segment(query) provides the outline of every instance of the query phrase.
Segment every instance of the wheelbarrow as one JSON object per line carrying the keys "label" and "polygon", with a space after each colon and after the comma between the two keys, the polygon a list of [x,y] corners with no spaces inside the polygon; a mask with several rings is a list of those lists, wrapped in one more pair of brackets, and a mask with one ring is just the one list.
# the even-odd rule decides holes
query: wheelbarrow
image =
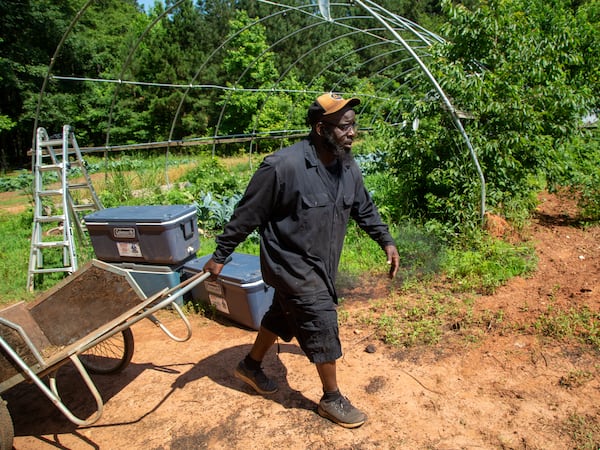
{"label": "wheelbarrow", "polygon": [[[89,374],[108,374],[121,372],[130,363],[134,349],[134,340],[130,327],[142,319],[149,319],[172,339],[179,342],[186,342],[192,335],[190,324],[179,306],[175,301],[209,277],[210,273],[201,272],[171,288],[166,288],[150,297],[146,296],[128,270],[94,259],[31,303],[19,302],[0,311],[0,394],[24,381],[34,383],[69,420],[79,426],[92,424],[102,416],[104,403]],[[56,382],[57,370],[69,361],[73,364],[96,402],[96,411],[88,418],[77,417],[62,401]],[[11,449],[14,436],[12,419],[6,404],[0,397],[0,449]],[[167,307],[173,309],[184,323],[183,337],[173,333],[155,317],[154,313]]]}

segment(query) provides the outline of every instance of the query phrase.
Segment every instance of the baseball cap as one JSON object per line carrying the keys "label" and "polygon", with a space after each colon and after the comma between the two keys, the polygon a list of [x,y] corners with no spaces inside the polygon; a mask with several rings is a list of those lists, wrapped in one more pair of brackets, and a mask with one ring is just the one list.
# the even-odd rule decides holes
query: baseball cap
{"label": "baseball cap", "polygon": [[333,114],[345,108],[350,108],[359,104],[360,104],[360,100],[357,98],[344,99],[341,95],[330,92],[322,95],[317,98],[309,108],[307,118],[309,123],[312,124],[318,121],[323,116]]}

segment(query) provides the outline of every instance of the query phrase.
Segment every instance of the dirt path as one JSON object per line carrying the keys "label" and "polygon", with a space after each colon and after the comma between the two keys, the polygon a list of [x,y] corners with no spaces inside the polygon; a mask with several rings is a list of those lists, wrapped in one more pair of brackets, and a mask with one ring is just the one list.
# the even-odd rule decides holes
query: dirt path
{"label": "dirt path", "polygon": [[[136,349],[133,361],[121,376],[94,377],[106,404],[102,418],[92,427],[76,428],[33,386],[22,384],[5,395],[15,426],[15,449],[302,449],[535,449],[600,448],[600,366],[598,355],[586,347],[574,347],[546,341],[542,337],[509,330],[492,330],[478,343],[449,339],[431,348],[401,350],[387,347],[373,338],[373,331],[353,320],[353,312],[361,307],[359,302],[348,301],[349,319],[342,328],[345,356],[339,363],[339,381],[345,394],[369,414],[369,421],[360,429],[346,430],[319,417],[314,410],[321,394],[314,370],[294,342],[272,349],[264,368],[278,380],[280,392],[268,397],[256,396],[231,375],[232,369],[248,350],[256,334],[231,324],[192,316],[194,335],[189,343],[172,342],[147,320],[134,326]],[[572,226],[573,209],[547,195],[530,232],[539,256],[539,270],[529,279],[515,279],[492,296],[481,297],[476,300],[477,308],[494,311],[503,308],[505,323],[525,323],[550,305],[571,306],[585,302],[596,315],[600,309],[600,228],[583,229]],[[65,387],[64,397],[81,416],[91,415],[90,402],[67,366],[61,379]],[[376,347],[374,354],[364,351],[368,343]],[[161,317],[169,324],[174,319],[166,312]]]}

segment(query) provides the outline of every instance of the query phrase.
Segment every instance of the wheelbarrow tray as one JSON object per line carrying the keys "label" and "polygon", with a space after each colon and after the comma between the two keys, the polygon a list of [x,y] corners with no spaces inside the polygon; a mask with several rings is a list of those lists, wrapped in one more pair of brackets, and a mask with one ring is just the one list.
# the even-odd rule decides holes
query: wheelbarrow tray
{"label": "wheelbarrow tray", "polygon": [[[146,298],[130,273],[117,267],[97,260],[93,260],[30,303],[19,303],[0,311],[0,335],[28,366],[35,374],[42,374],[68,361],[71,355],[79,353],[91,347],[111,335],[110,331],[153,303],[160,294]],[[0,393],[26,379],[21,367],[3,349],[0,353]]]}
{"label": "wheelbarrow tray", "polygon": [[[79,356],[96,345],[127,329],[140,320],[149,319],[174,341],[183,342],[189,340],[192,332],[190,323],[175,301],[210,276],[209,272],[199,273],[171,288],[166,288],[147,298],[129,271],[98,260],[93,260],[30,303],[21,302],[0,311],[0,394],[23,381],[27,380],[35,384],[42,392],[69,420],[77,425],[90,425],[99,419],[102,414],[104,404],[100,394]],[[96,412],[89,418],[79,418],[62,402],[56,381],[57,369],[69,361],[73,364],[87,387],[96,404]],[[184,323],[186,332],[183,336],[175,335],[152,314],[157,311],[170,305]],[[13,437],[12,421],[8,410],[0,396],[0,448],[11,448]]]}

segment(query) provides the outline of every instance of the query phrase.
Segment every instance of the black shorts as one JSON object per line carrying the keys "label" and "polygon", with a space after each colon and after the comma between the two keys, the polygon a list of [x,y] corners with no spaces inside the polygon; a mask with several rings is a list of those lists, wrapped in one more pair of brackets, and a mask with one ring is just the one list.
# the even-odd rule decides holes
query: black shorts
{"label": "black shorts", "polygon": [[337,317],[337,306],[329,293],[325,292],[303,297],[285,295],[275,290],[272,305],[263,317],[261,325],[287,342],[296,337],[300,346],[311,362],[316,363],[332,362],[340,358],[342,354]]}

